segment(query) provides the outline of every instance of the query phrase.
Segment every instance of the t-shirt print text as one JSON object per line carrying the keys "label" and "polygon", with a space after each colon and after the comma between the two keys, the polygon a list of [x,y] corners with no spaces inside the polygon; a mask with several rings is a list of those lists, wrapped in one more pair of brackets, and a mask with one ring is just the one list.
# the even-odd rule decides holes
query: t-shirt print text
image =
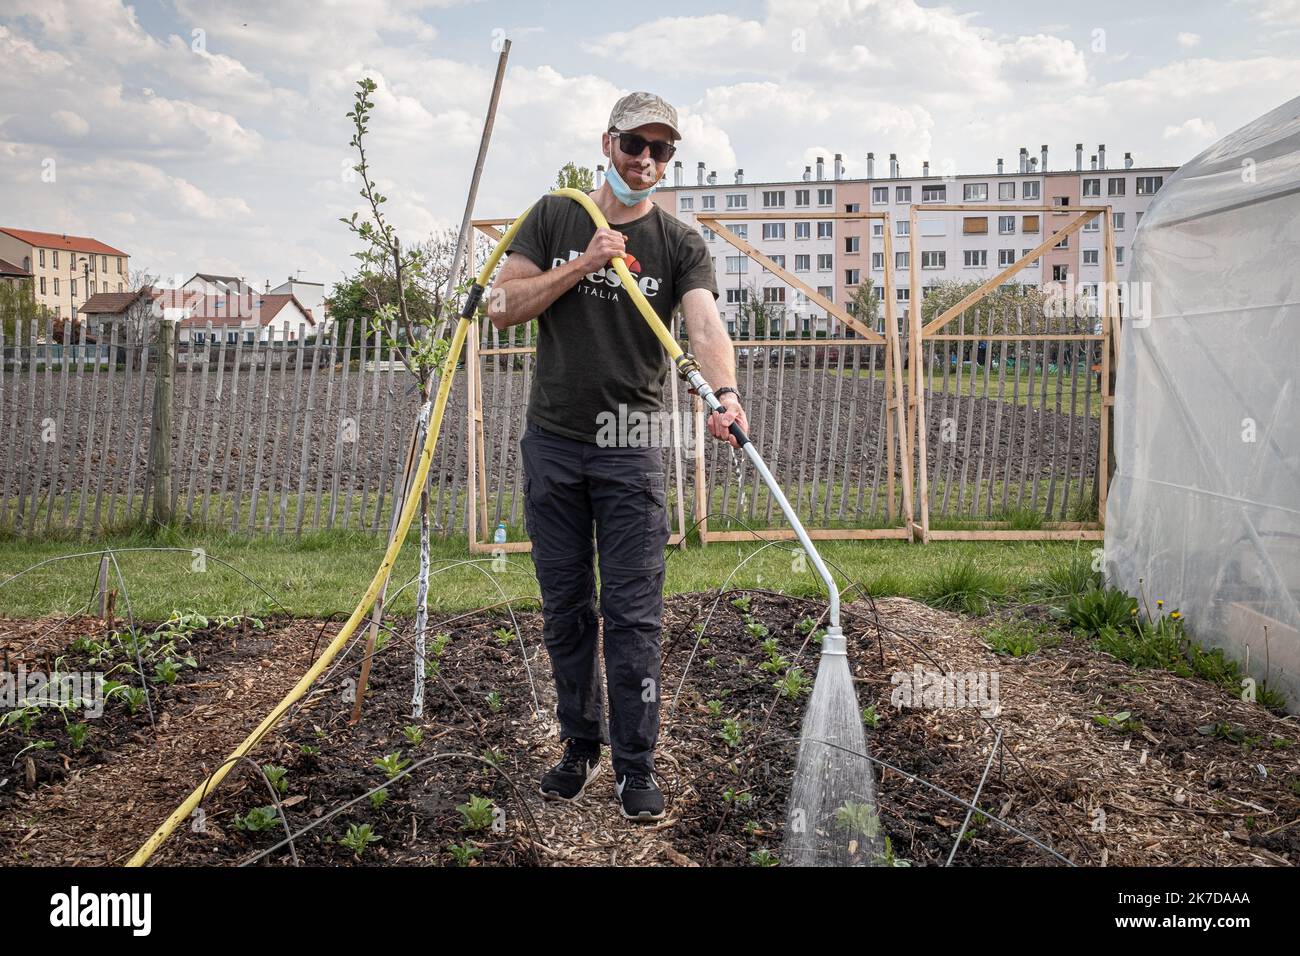
{"label": "t-shirt print text", "polygon": [[[618,291],[624,284],[611,265],[599,270],[586,274],[576,287],[580,293],[615,302],[620,302]],[[638,288],[647,299],[654,298],[660,287],[661,279],[651,276],[641,276],[642,265],[633,255],[629,254],[624,257],[625,264],[636,280]],[[558,257],[553,260],[552,269],[561,266],[580,257],[582,253],[571,249],[567,260]]]}

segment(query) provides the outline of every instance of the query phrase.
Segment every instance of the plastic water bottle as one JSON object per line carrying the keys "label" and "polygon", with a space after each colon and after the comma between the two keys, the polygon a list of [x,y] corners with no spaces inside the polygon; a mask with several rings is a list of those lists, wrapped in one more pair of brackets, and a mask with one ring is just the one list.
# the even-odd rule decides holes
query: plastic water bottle
{"label": "plastic water bottle", "polygon": [[494,535],[494,544],[504,544],[507,540],[507,534],[505,522],[499,522]]}

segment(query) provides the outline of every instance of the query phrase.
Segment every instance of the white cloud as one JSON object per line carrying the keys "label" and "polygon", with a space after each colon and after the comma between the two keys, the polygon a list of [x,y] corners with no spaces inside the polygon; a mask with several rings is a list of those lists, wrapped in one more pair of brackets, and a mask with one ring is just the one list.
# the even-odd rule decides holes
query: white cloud
{"label": "white cloud", "polygon": [[50,116],[62,130],[73,138],[84,138],[90,130],[90,125],[85,118],[73,111],[60,109],[53,112]]}
{"label": "white cloud", "polygon": [[1189,32],[1180,32],[1177,36],[1177,41],[1180,46],[1186,48],[1191,48],[1197,46],[1201,41],[1201,35]]}
{"label": "white cloud", "polygon": [[1219,135],[1216,125],[1199,117],[1193,117],[1178,125],[1165,125],[1162,136],[1166,140],[1186,140],[1203,144],[1207,144],[1218,139]]}

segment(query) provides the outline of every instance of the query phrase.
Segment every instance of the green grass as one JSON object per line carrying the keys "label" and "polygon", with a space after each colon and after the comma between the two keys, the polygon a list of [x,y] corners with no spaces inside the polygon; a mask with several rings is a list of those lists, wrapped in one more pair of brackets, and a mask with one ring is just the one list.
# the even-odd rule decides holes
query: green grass
{"label": "green grass", "polygon": [[[1100,417],[1101,399],[1094,379],[1091,395],[1086,395],[1087,385],[1084,372],[1080,369],[1077,373],[1077,386],[1072,385],[1072,375],[1049,371],[1047,375],[1047,410],[1055,411],[1058,383],[1061,390],[1061,410],[1063,414],[1071,413],[1071,388],[1077,388],[1073,410],[1075,414],[1082,414],[1086,403],[1092,418]],[[1014,403],[1022,407],[1031,404],[1030,376],[1027,370],[1021,372],[1018,385],[1013,369],[1004,370],[999,384],[999,369],[989,369],[989,398]],[[957,395],[956,368],[951,367],[945,388],[942,368],[935,368],[932,379],[927,368],[925,386],[933,391],[926,403],[933,409],[936,401],[941,401],[943,394]],[[1042,404],[1043,377],[1041,371],[1035,369],[1032,381],[1032,406],[1036,411]],[[962,369],[960,394],[964,397],[971,397],[971,368],[969,361]],[[976,398],[984,398],[984,366],[977,366]],[[884,379],[884,371],[878,367],[874,373],[863,367],[856,375],[860,378]],[[841,372],[831,368],[830,373],[852,378],[854,374],[850,366]]]}
{"label": "green grass", "polygon": [[[0,540],[0,607],[9,617],[73,613],[87,606],[96,581],[99,558],[93,555],[49,563],[5,585],[6,578],[40,561],[110,546],[117,548],[170,547],[184,550],[123,552],[117,555],[135,617],[160,620],[179,607],[213,614],[279,610],[258,588],[265,588],[294,615],[316,617],[349,612],[364,591],[382,557],[384,540],[373,536],[338,532],[311,534],[299,539],[168,531],[153,535],[121,533],[95,542]],[[1022,591],[1068,559],[1076,546],[1067,542],[936,542],[926,546],[897,541],[829,541],[818,546],[842,586],[857,581],[875,596],[904,595],[959,607]],[[477,556],[478,564],[454,567],[433,577],[430,593],[431,614],[436,618],[505,601],[535,601],[539,590],[528,554],[510,554],[501,570],[493,570],[490,556]],[[670,593],[715,589],[760,543],[691,545],[686,550],[669,552],[666,587]],[[730,586],[768,588],[806,596],[821,596],[822,588],[809,561],[800,571],[788,542],[764,550],[737,572]],[[433,540],[432,558],[435,571],[469,558],[464,536]],[[392,590],[415,575],[419,558],[414,536],[399,557]],[[957,592],[952,567],[964,560],[979,569]],[[389,603],[397,613],[413,613],[414,587],[409,587]],[[191,571],[192,548],[203,548],[208,556],[206,571]],[[125,614],[125,602],[119,597],[118,612]]]}

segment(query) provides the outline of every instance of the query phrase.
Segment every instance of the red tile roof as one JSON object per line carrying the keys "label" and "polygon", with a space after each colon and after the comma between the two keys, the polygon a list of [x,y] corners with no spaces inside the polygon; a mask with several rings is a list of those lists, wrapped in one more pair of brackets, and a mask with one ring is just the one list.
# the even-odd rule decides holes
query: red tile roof
{"label": "red tile roof", "polygon": [[120,256],[129,255],[124,252],[92,238],[0,227],[0,233],[4,233],[36,247],[58,249],[79,252]]}
{"label": "red tile roof", "polygon": [[180,289],[160,291],[161,308],[186,309],[188,316],[181,320],[181,326],[189,328],[204,328],[210,320],[215,327],[255,321],[262,326],[268,325],[292,302],[304,315],[308,326],[315,326],[315,320],[292,294],[253,294],[218,296],[206,296]]}
{"label": "red tile roof", "polygon": [[3,259],[0,259],[0,276],[13,276],[23,278],[31,278],[33,274],[28,271]]}
{"label": "red tile roof", "polygon": [[118,293],[97,293],[91,296],[78,310],[81,314],[120,314],[128,308],[139,298],[147,292],[152,293],[152,290],[142,290],[134,292]]}

